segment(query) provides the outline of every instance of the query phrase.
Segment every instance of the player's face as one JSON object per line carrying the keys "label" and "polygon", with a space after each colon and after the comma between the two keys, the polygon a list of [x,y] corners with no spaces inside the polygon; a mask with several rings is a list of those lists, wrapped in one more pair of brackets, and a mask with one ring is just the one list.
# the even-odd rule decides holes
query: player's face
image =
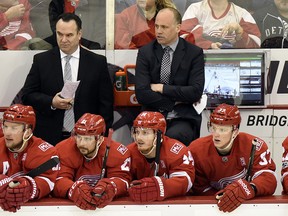
{"label": "player's face", "polygon": [[233,133],[233,129],[232,125],[230,126],[226,126],[214,124],[212,123],[210,127],[209,128],[210,133],[212,133],[213,138],[213,142],[216,148],[222,149],[226,147],[229,143],[231,139]]}
{"label": "player's face", "polygon": [[155,139],[155,133],[153,129],[147,128],[135,128],[134,131],[134,138],[136,145],[137,143],[138,150],[145,154],[148,153],[149,153],[153,146]]}
{"label": "player's face", "polygon": [[77,146],[81,154],[88,158],[89,158],[93,157],[98,149],[97,144],[97,140],[94,135],[76,135],[75,137]]}
{"label": "player's face", "polygon": [[78,31],[76,23],[74,20],[68,21],[70,22],[65,22],[61,19],[57,22],[56,27],[57,42],[59,47],[63,52],[67,54],[71,54],[76,51],[79,45],[82,34],[82,30]]}
{"label": "player's face", "polygon": [[25,125],[20,123],[5,121],[3,125],[3,132],[5,140],[6,146],[7,148],[15,150],[20,149],[23,143],[23,137],[25,129]]}
{"label": "player's face", "polygon": [[156,38],[159,44],[161,44],[165,46],[170,45],[176,41],[178,37],[178,34],[180,30],[180,24],[177,24],[175,20],[173,12],[168,10],[163,10],[165,11],[161,11],[157,14],[155,22],[155,28]]}
{"label": "player's face", "polygon": [[288,10],[288,0],[274,0],[274,2],[276,6],[280,12],[281,14],[281,10],[283,12],[287,12]]}

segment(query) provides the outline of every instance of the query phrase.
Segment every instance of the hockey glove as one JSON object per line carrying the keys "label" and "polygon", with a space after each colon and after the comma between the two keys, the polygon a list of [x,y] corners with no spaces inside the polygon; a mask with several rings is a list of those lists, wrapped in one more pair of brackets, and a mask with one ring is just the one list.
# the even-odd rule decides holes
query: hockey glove
{"label": "hockey glove", "polygon": [[131,187],[128,190],[129,195],[133,201],[140,202],[144,202],[161,201],[165,199],[165,192],[162,178],[155,176],[156,177],[144,178],[140,180],[136,180],[131,183]]}
{"label": "hockey glove", "polygon": [[86,182],[82,181],[76,181],[72,186],[69,191],[68,194],[68,198],[74,202],[78,207],[84,210],[94,210],[96,209],[96,205],[92,204],[93,198],[91,194],[91,191],[92,189]]}
{"label": "hockey glove", "polygon": [[220,211],[227,212],[231,212],[237,208],[239,206],[246,200],[252,199],[255,195],[255,193],[251,185],[246,180],[240,179],[232,183],[222,190],[216,193],[216,199],[218,199],[218,203],[217,204],[218,206]]}
{"label": "hockey glove", "polygon": [[6,202],[5,201],[6,190],[9,184],[12,180],[11,178],[5,175],[1,174],[0,175],[0,203]]}
{"label": "hockey glove", "polygon": [[92,192],[96,205],[98,208],[102,208],[109,204],[113,199],[115,196],[117,192],[117,188],[115,183],[110,179],[106,178],[102,179],[96,184],[96,185]]}
{"label": "hockey glove", "polygon": [[283,184],[283,190],[282,194],[285,195],[283,194],[288,194],[288,176],[285,176],[283,179],[282,186]]}
{"label": "hockey glove", "polygon": [[5,211],[16,212],[19,208],[20,210],[20,206],[14,206],[6,201],[5,199],[6,195],[6,191],[9,184],[12,180],[11,178],[5,175],[1,174],[0,177],[0,204],[1,208]]}
{"label": "hockey glove", "polygon": [[28,176],[24,176],[13,179],[13,181],[9,183],[9,187],[7,189],[6,198],[7,202],[11,202],[9,203],[16,206],[20,205],[19,206],[27,202],[31,199],[31,200],[37,197],[38,194],[37,187],[36,183],[34,179]]}

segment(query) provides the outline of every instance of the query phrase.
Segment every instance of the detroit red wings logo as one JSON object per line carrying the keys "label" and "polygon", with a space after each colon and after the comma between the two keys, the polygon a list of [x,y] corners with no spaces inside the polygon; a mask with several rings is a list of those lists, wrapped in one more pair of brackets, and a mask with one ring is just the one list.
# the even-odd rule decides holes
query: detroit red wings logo
{"label": "detroit red wings logo", "polygon": [[175,143],[170,150],[172,153],[178,154],[181,150],[183,147],[184,146],[179,143]]}

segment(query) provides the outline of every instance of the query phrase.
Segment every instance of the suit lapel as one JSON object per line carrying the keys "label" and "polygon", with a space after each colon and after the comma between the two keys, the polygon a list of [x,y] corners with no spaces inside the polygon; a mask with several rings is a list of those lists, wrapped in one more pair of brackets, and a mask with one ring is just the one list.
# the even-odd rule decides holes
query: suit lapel
{"label": "suit lapel", "polygon": [[55,64],[53,64],[53,68],[54,67],[52,71],[50,72],[53,73],[54,73],[55,79],[57,83],[57,84],[59,87],[59,89],[62,89],[63,85],[64,85],[63,74],[61,62],[61,58],[59,48],[55,48],[52,53],[52,59],[54,63],[55,61]]}
{"label": "suit lapel", "polygon": [[172,79],[173,80],[175,75],[176,75],[178,68],[181,62],[182,61],[185,54],[185,47],[182,39],[180,38],[179,37],[179,41],[175,51],[173,54],[172,65],[171,64],[171,69],[170,84]]}
{"label": "suit lapel", "polygon": [[85,57],[86,53],[84,49],[80,47],[80,51],[79,64],[78,71],[77,80],[80,80],[79,86],[78,87],[75,94],[75,99],[76,99],[79,93],[79,91],[81,87],[83,82],[81,80],[83,80],[85,75],[84,76],[85,70],[85,65],[89,65],[87,64],[86,63],[86,59]]}

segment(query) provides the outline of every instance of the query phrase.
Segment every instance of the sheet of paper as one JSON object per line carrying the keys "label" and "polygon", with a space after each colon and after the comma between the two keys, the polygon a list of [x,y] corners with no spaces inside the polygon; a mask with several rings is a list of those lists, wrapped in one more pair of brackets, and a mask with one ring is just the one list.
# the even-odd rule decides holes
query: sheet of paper
{"label": "sheet of paper", "polygon": [[74,98],[75,94],[76,91],[80,82],[80,81],[73,82],[71,81],[66,81],[62,89],[60,95],[62,96],[60,97],[67,98]]}
{"label": "sheet of paper", "polygon": [[193,106],[198,114],[200,114],[205,108],[207,104],[207,95],[205,94],[203,94],[199,102],[193,104]]}

